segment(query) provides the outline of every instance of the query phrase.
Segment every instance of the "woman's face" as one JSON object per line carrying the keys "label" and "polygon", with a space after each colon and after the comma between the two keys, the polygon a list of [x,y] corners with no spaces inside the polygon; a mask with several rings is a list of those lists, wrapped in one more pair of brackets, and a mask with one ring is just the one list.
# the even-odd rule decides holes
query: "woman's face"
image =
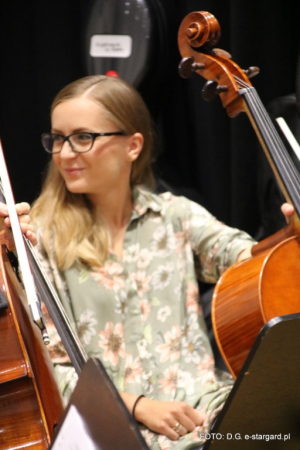
{"label": "woman's face", "polygon": [[[132,162],[138,157],[142,148],[143,138],[139,132],[129,136],[104,136],[96,137],[92,149],[85,153],[74,153],[68,141],[64,142],[61,152],[52,155],[53,161],[56,165],[66,184],[67,189],[73,193],[86,193],[92,201],[101,195],[129,186]],[[52,114],[52,133],[59,134],[65,136],[78,132],[89,132],[102,133],[120,131],[108,116],[103,106],[89,98],[79,97],[63,101],[55,107]]]}

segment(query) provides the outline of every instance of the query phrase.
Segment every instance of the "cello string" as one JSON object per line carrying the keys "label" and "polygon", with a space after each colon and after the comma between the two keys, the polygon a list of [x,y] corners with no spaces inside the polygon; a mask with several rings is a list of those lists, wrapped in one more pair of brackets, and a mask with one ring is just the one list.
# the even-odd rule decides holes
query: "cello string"
{"label": "cello string", "polygon": [[[253,104],[252,110],[260,111],[260,115],[256,113],[257,119],[260,119],[261,122],[260,129],[265,132],[265,139],[268,138],[270,142],[273,141],[269,149],[273,150],[273,157],[280,161],[282,166],[282,171],[286,173],[285,180],[289,185],[290,189],[294,192],[295,202],[298,198],[299,194],[295,189],[300,183],[300,178],[299,173],[295,167],[273,124],[270,118],[262,104],[254,88],[248,88],[249,93],[248,98]],[[261,118],[263,115],[264,121]]]}
{"label": "cello string", "polygon": [[[299,179],[299,173],[297,173],[289,155],[283,144],[277,134],[274,125],[267,116],[264,116],[265,120],[260,115],[261,129],[262,134],[266,142],[270,141],[269,150],[273,158],[274,163],[283,183],[289,194],[294,205],[297,209],[297,213],[299,213],[298,197],[296,189],[300,182]],[[253,92],[252,97],[254,100],[254,107],[256,108],[256,112],[262,109],[257,96]]]}
{"label": "cello string", "polygon": [[246,98],[252,113],[255,112],[254,118],[256,123],[258,126],[265,143],[269,142],[270,144],[268,150],[269,150],[273,160],[279,164],[281,169],[280,175],[286,186],[289,187],[289,192],[293,192],[293,205],[299,210],[298,197],[299,199],[299,192],[295,189],[300,183],[300,176],[279,136],[276,129],[257,94],[255,89],[237,77],[233,76],[238,82],[240,86],[246,90],[245,98]]}
{"label": "cello string", "polygon": [[[78,354],[76,357],[80,364],[80,370],[83,364],[87,361],[87,356],[85,351],[77,334],[74,330],[57,293],[54,288],[38,257],[34,248],[31,242],[25,237],[24,238],[26,243],[29,249],[35,264],[42,276],[43,281],[47,287],[51,294],[52,298],[52,302],[55,306],[60,318],[62,319],[64,326],[64,333],[59,333],[66,348],[67,349],[72,346],[72,352],[76,351]],[[57,322],[58,318],[55,319],[51,313],[51,318],[58,329],[61,329],[56,322]],[[49,313],[50,313],[49,301],[46,301],[46,298],[43,298]],[[66,337],[64,338],[66,334],[72,341],[72,343],[68,342],[66,346]],[[72,362],[72,356],[68,351],[69,356]],[[78,364],[73,364],[76,368]],[[76,369],[77,373],[79,371]]]}
{"label": "cello string", "polygon": [[269,141],[273,144],[270,148],[271,152],[273,150],[273,155],[283,162],[281,163],[285,162],[284,168],[287,166],[296,178],[297,174],[294,168],[289,159],[288,153],[279,136],[273,124],[261,103],[258,96],[256,94],[255,89],[250,92],[250,99],[252,100],[253,108],[256,111],[257,121],[261,123],[260,127],[264,132]]}
{"label": "cello string", "polygon": [[281,172],[282,177],[283,175],[284,180],[289,187],[290,192],[293,191],[294,201],[298,203],[299,191],[298,193],[297,188],[300,184],[300,177],[299,173],[296,169],[288,152],[280,138],[269,116],[266,112],[255,90],[252,90],[251,96],[254,100],[256,111],[260,111],[260,115],[259,113],[258,116],[261,122],[261,127],[264,132],[266,136],[272,144],[270,147],[271,151],[273,151],[274,158],[277,159],[277,167],[280,162]]}

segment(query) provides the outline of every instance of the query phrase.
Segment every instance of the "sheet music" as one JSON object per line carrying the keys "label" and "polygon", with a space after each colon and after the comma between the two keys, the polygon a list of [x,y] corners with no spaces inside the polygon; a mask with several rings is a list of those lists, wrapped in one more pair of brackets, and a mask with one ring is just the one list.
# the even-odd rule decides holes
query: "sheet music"
{"label": "sheet music", "polygon": [[53,445],[50,450],[100,450],[100,447],[96,446],[91,439],[88,434],[83,420],[78,412],[77,408],[72,404],[64,421]]}
{"label": "sheet music", "polygon": [[281,129],[292,148],[297,156],[300,161],[300,147],[298,143],[288,126],[284,119],[281,117],[277,117],[276,120]]}

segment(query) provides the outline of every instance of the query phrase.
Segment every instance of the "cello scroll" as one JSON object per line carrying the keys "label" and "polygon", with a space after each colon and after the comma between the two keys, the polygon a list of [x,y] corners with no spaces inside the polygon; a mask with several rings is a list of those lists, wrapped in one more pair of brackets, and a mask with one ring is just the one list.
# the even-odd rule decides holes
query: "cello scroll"
{"label": "cello scroll", "polygon": [[247,110],[244,102],[239,93],[240,89],[246,86],[251,87],[249,77],[256,75],[260,70],[256,67],[252,67],[246,70],[242,70],[239,66],[230,59],[231,55],[226,51],[214,47],[219,41],[221,34],[220,26],[216,18],[208,12],[201,11],[188,14],[183,20],[180,26],[178,36],[178,41],[180,52],[183,58],[179,67],[179,72],[182,77],[186,78],[190,76],[193,71],[197,73],[208,81],[203,89],[204,98],[210,101],[213,97],[210,93],[219,94],[223,105],[226,109],[229,116],[234,117],[242,111]]}

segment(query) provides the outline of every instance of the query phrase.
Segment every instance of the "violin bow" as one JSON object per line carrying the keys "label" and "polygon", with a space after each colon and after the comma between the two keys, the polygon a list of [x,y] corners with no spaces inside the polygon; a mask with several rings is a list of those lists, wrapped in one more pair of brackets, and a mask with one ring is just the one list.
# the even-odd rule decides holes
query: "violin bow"
{"label": "violin bow", "polygon": [[20,270],[22,276],[22,280],[26,294],[28,303],[34,323],[38,326],[42,334],[43,340],[46,345],[48,345],[50,341],[44,322],[41,310],[40,303],[36,290],[33,277],[28,259],[24,241],[17,213],[16,214],[15,204],[5,160],[1,140],[0,142],[0,176],[9,216],[11,222],[11,226],[17,253]]}

